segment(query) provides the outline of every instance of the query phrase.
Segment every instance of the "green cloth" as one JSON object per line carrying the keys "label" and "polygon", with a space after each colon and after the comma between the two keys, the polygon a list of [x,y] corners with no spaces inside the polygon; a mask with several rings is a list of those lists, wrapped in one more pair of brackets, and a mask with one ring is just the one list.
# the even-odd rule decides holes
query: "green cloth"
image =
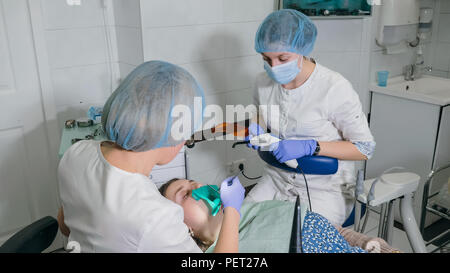
{"label": "green cloth", "polygon": [[[239,253],[285,253],[289,252],[289,246],[293,223],[295,203],[287,201],[270,200],[256,203],[250,202],[244,202],[241,208],[241,218],[239,226]],[[307,205],[301,204],[301,220],[302,224],[307,209]],[[205,253],[212,253],[217,242],[217,241],[207,249]]]}

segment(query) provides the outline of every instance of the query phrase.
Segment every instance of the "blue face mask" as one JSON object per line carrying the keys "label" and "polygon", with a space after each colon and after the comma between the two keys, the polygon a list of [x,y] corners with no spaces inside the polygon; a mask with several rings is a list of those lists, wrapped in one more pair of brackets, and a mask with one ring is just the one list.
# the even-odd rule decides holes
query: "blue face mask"
{"label": "blue face mask", "polygon": [[214,185],[206,185],[208,186],[203,186],[192,191],[192,197],[197,201],[201,199],[204,200],[211,210],[211,214],[214,216],[218,213],[222,203],[220,197],[219,189],[218,186]]}
{"label": "blue face mask", "polygon": [[287,84],[293,80],[294,80],[296,76],[300,73],[303,63],[303,57],[301,57],[302,63],[300,69],[298,66],[298,59],[296,60],[291,61],[287,63],[275,66],[276,67],[271,67],[267,61],[264,61],[264,68],[269,76],[271,78],[276,82],[280,84]]}

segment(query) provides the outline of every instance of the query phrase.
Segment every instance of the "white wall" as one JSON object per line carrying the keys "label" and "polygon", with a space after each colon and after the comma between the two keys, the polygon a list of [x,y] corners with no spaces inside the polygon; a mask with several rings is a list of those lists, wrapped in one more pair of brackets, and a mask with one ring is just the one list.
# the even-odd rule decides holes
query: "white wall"
{"label": "white wall", "polygon": [[450,1],[446,0],[436,0],[433,20],[432,43],[431,47],[432,49],[431,54],[428,56],[431,60],[431,64],[433,68],[432,75],[443,77],[450,77]]}
{"label": "white wall", "polygon": [[[393,77],[402,75],[404,66],[411,64],[415,62],[417,48],[411,48],[410,46],[406,52],[398,54],[384,54],[383,49],[376,45],[375,40],[378,27],[378,21],[379,11],[378,7],[374,8],[371,38],[371,47],[370,72],[370,82],[376,82],[376,72],[380,70],[387,70],[390,72],[389,77]],[[435,9],[435,17],[433,24],[433,31],[431,40],[422,41],[424,58],[426,66],[433,66],[433,70],[440,70],[446,67],[448,68],[449,63],[450,47],[445,47],[446,45],[450,45],[450,38],[446,40],[444,32],[449,31],[449,27],[444,27],[445,24],[440,26],[440,33],[438,33],[438,24],[436,17],[441,17],[436,9],[437,7],[436,2],[439,1],[446,2],[447,10],[450,10],[449,1],[447,0],[420,0],[420,7],[430,7]],[[415,37],[417,28],[413,28],[399,34],[408,37],[411,41]],[[443,41],[440,48],[436,48],[434,40],[436,40],[438,35],[443,37],[438,41]],[[437,49],[440,49],[441,56],[437,57]],[[440,65],[436,66],[437,61]],[[443,18],[447,18],[444,14]],[[450,37],[450,33],[446,36]],[[440,74],[439,71],[432,74],[436,73]]]}
{"label": "white wall", "polygon": [[140,1],[138,0],[113,0],[113,4],[115,24],[116,38],[118,57],[118,61],[121,80],[125,77],[136,67],[144,61],[143,53],[142,32],[141,24]]}
{"label": "white wall", "polygon": [[[373,6],[373,18],[371,33],[371,52],[370,75],[370,81],[375,83],[377,79],[376,75],[377,71],[384,70],[389,71],[389,77],[394,77],[402,74],[404,66],[408,65],[413,63],[415,56],[415,52],[413,48],[408,48],[405,52],[397,54],[385,54],[384,49],[376,44],[376,35],[378,32],[378,26],[379,22],[380,10],[378,6]],[[415,38],[417,28],[412,27],[412,29],[410,28],[407,30],[400,33],[403,37],[407,37],[408,41],[413,41]]]}
{"label": "white wall", "polygon": [[[119,75],[116,44],[115,40],[114,17],[112,12],[110,0],[106,1],[107,5],[106,9],[101,0],[82,1],[82,6],[68,6],[66,1],[56,0],[41,0],[44,31],[55,102],[57,111],[59,128],[63,127],[64,121],[71,118],[77,118],[86,116],[86,112],[90,105],[102,105],[117,84]],[[108,47],[107,34],[111,39],[112,43]]]}
{"label": "white wall", "polygon": [[372,20],[370,17],[351,19],[313,19],[318,29],[318,35],[314,50],[311,55],[319,63],[331,69],[340,73],[352,83],[353,87],[358,94],[362,104],[364,113],[368,113],[369,109],[368,88],[368,81],[370,50],[369,36]]}

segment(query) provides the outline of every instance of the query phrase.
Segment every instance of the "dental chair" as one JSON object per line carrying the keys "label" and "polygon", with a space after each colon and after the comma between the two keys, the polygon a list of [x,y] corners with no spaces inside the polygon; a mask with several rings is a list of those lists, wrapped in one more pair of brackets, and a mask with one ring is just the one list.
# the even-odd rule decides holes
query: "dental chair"
{"label": "dental chair", "polygon": [[0,248],[0,253],[41,253],[51,245],[55,238],[58,230],[58,225],[57,220],[50,216],[47,216],[27,226],[15,234],[4,243]]}
{"label": "dental chair", "polygon": [[[388,244],[392,244],[394,221],[394,204],[398,199],[400,203],[400,214],[402,222],[404,228],[413,251],[416,253],[427,253],[426,247],[414,215],[413,206],[413,195],[419,184],[420,176],[414,173],[409,172],[391,173],[387,170],[377,178],[364,180],[362,185],[363,187],[362,191],[357,195],[357,199],[355,207],[355,231],[363,233],[372,207],[380,206],[380,217],[378,229],[378,237],[384,239]],[[364,203],[368,208],[362,229],[358,229],[360,225],[359,221],[358,212]]]}

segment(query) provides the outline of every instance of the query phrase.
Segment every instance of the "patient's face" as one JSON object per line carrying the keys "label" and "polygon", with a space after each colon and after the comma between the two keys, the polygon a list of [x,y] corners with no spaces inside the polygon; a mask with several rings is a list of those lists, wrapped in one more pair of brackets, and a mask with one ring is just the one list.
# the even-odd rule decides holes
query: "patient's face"
{"label": "patient's face", "polygon": [[204,185],[197,182],[188,180],[177,180],[169,185],[165,193],[165,197],[183,207],[184,213],[184,221],[188,227],[192,228],[195,233],[201,232],[208,224],[211,217],[213,217],[210,213],[209,209],[205,203],[201,200],[197,201],[192,196],[192,190],[199,188]]}

